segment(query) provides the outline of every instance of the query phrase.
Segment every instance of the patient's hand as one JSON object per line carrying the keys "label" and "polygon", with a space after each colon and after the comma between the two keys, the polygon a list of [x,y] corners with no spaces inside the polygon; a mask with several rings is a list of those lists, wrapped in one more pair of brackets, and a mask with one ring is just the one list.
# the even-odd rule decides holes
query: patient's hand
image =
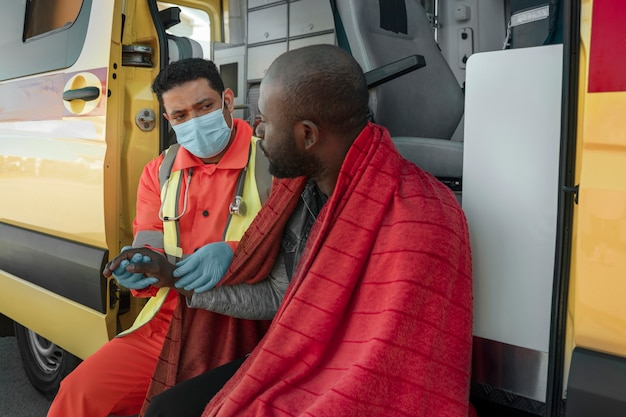
{"label": "patient's hand", "polygon": [[[147,277],[153,277],[159,280],[152,285],[156,287],[173,287],[175,280],[173,273],[175,266],[168,261],[163,255],[147,248],[131,248],[123,251],[104,267],[103,274],[106,277],[110,277],[113,273],[120,265],[125,260],[130,262],[135,254],[140,254],[144,256],[144,261],[137,263],[130,263],[126,266],[126,271],[133,273],[142,273]],[[145,256],[150,258],[150,262],[145,262]]]}

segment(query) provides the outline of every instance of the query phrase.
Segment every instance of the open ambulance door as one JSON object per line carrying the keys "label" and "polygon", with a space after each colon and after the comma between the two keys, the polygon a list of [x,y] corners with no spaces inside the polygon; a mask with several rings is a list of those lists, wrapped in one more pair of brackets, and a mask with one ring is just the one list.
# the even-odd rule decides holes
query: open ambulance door
{"label": "open ambulance door", "polygon": [[159,65],[137,65],[133,59],[143,47],[159,49],[149,8],[144,1],[48,0],[0,0],[0,55],[0,196],[0,313],[14,320],[16,333],[27,374],[36,388],[49,397],[54,396],[60,381],[79,361],[94,352],[124,326],[117,315],[125,312],[136,313],[126,291],[125,303],[114,280],[102,277],[103,265],[124,245],[132,241],[132,224],[138,178],[145,163],[158,154],[158,129],[151,128],[150,110],[159,110],[149,87]]}
{"label": "open ambulance door", "polygon": [[528,14],[558,3],[562,14],[562,43],[473,54],[467,61],[463,182],[463,208],[468,220],[473,256],[474,300],[474,335],[472,377],[472,398],[480,415],[560,416],[564,412],[567,373],[565,335],[570,267],[572,222],[576,193],[574,176],[577,127],[579,28],[580,4],[574,2],[542,2]]}

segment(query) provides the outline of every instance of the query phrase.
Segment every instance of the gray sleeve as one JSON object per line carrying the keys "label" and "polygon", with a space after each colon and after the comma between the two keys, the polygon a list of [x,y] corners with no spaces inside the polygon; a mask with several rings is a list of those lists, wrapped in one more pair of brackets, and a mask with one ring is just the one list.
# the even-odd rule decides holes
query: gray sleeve
{"label": "gray sleeve", "polygon": [[132,246],[136,248],[147,246],[154,248],[163,249],[164,245],[163,242],[164,236],[162,232],[154,231],[140,231],[136,233]]}
{"label": "gray sleeve", "polygon": [[199,293],[194,293],[191,299],[187,298],[187,306],[194,308],[200,308],[238,318],[257,320],[271,320],[277,311],[286,291],[289,281],[286,271],[283,252],[280,251],[272,270],[267,278],[255,284],[240,284],[232,286],[221,286],[207,292]]}

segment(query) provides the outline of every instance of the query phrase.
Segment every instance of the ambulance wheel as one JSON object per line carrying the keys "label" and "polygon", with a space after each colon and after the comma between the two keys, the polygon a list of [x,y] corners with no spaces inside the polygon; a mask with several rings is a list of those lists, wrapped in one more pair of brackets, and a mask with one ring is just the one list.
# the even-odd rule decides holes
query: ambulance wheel
{"label": "ambulance wheel", "polygon": [[15,335],[26,374],[32,385],[43,395],[48,399],[52,400],[58,391],[61,380],[75,368],[81,361],[79,358],[66,351],[29,329],[15,322]]}

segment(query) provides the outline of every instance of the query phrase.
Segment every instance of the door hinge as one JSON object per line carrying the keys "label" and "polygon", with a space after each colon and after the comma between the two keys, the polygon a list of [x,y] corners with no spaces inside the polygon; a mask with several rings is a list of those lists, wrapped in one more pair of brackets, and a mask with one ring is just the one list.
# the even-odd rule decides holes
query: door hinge
{"label": "door hinge", "polygon": [[148,67],[153,67],[152,59],[153,55],[153,50],[151,47],[144,45],[122,45],[122,65],[125,66]]}
{"label": "door hinge", "polygon": [[574,203],[577,204],[578,204],[579,191],[579,184],[572,186],[563,186],[562,191],[568,193],[572,193],[574,198]]}

